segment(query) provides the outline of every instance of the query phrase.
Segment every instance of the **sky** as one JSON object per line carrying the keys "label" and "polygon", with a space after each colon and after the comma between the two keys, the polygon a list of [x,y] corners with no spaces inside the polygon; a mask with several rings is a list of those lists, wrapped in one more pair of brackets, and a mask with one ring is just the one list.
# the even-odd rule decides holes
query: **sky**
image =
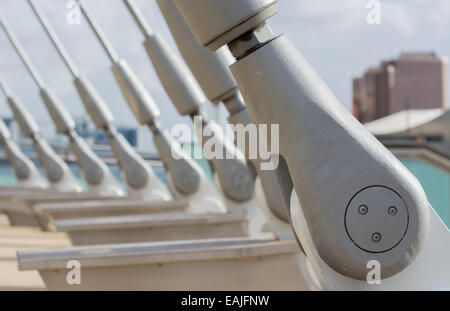
{"label": "sky", "polygon": [[[353,78],[360,75],[369,67],[378,65],[382,60],[396,58],[401,52],[434,51],[440,56],[450,56],[450,0],[379,0],[381,7],[381,24],[367,24],[369,10],[365,7],[370,0],[279,0],[279,13],[268,21],[276,34],[285,33],[294,43],[344,105],[350,110]],[[137,122],[125,102],[112,74],[110,61],[83,18],[80,25],[66,23],[68,0],[36,0],[81,72],[86,75],[105,100],[120,125],[137,126]],[[142,44],[143,37],[121,0],[84,0],[120,56],[128,61],[130,65],[147,87],[161,110],[161,121],[167,129],[178,123],[191,124],[190,118],[179,116],[160,84]],[[0,14],[9,24],[16,34],[46,83],[58,96],[73,116],[77,118],[86,114],[72,82],[72,77],[44,32],[26,0],[0,0]],[[37,88],[12,48],[4,33],[0,31],[0,73],[13,91],[25,104],[41,126],[44,136],[49,137],[54,136],[54,127],[40,99]],[[177,53],[177,49],[155,0],[135,0],[154,31],[162,34]],[[0,116],[12,116],[2,93],[0,99]],[[149,132],[144,130],[144,141],[152,141]],[[217,114],[213,109],[208,109],[206,113]],[[450,91],[450,74],[448,74],[448,87]]]}

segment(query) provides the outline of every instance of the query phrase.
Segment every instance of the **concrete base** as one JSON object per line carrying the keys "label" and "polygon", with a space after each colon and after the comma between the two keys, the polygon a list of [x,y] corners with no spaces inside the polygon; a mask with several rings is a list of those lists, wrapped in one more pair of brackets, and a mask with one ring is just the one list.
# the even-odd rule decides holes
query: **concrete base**
{"label": "concrete base", "polygon": [[[184,291],[203,290],[308,290],[298,264],[299,250],[296,241],[278,241],[263,239],[218,239],[210,240],[163,243],[147,243],[118,246],[114,245],[83,247],[53,250],[18,252],[19,270],[38,270],[48,290],[180,290]],[[78,260],[81,266],[80,275],[81,285],[69,285],[66,279],[67,275],[71,270],[66,268],[67,262],[71,260]]]}
{"label": "concrete base", "polygon": [[[10,194],[0,197],[0,208],[9,218],[11,225],[16,226],[34,226],[39,227],[45,231],[48,227],[49,218],[44,215],[36,213],[33,208],[34,205],[44,203],[69,201],[98,200],[102,200],[111,199],[111,197],[103,197],[93,196],[92,194],[84,193],[58,193],[45,192],[39,193],[13,195]],[[118,198],[116,200],[122,200],[125,198]]]}
{"label": "concrete base", "polygon": [[11,225],[14,226],[19,226],[38,227],[42,227],[41,222],[36,215],[35,215],[29,211],[24,209],[17,209],[11,208],[9,209],[5,209],[4,212],[7,216]]}
{"label": "concrete base", "polygon": [[258,258],[248,258],[240,260],[222,260],[203,262],[188,262],[151,265],[140,265],[117,267],[88,268],[83,270],[81,285],[68,285],[65,281],[66,273],[53,270],[40,271],[41,276],[48,290],[124,290],[128,291],[139,290],[170,291],[224,291],[229,290],[244,291],[285,290],[308,290],[306,284],[302,284],[302,276],[298,268],[296,270],[296,261],[295,254],[289,255],[277,255]]}
{"label": "concrete base", "polygon": [[43,189],[37,190],[39,189],[33,189],[14,187],[0,187],[0,212],[4,212],[4,211],[12,206],[12,202],[15,198],[20,197],[32,195],[41,195],[44,193],[46,194],[51,193],[49,194],[55,193],[48,190]]}
{"label": "concrete base", "polygon": [[248,228],[248,218],[246,214],[196,214],[174,213],[172,214],[146,215],[125,216],[98,218],[91,218],[56,221],[52,224],[57,231],[62,232],[67,232],[73,245],[91,245],[110,244],[143,242],[189,240],[211,238],[223,238],[244,237],[249,235]]}

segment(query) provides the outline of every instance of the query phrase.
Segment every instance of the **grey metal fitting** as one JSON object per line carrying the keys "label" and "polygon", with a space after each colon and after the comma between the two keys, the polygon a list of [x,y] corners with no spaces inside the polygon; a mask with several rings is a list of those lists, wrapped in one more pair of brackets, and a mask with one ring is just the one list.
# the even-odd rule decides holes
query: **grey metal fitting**
{"label": "grey metal fitting", "polygon": [[20,181],[26,180],[31,177],[34,166],[30,160],[23,154],[18,146],[10,140],[7,140],[2,142],[5,152],[15,174],[16,178]]}
{"label": "grey metal fitting", "polygon": [[323,262],[336,272],[349,278],[366,281],[367,275],[367,263],[373,259],[379,262],[383,279],[396,275],[409,266],[420,253],[427,240],[430,216],[429,202],[423,189],[415,177],[372,135],[346,110],[286,36],[274,37],[263,24],[267,18],[276,12],[276,1],[265,0],[173,0],[200,44],[214,50],[230,42],[230,50],[238,60],[231,69],[251,115],[257,123],[280,124],[280,157],[286,165],[299,201],[291,204],[292,222],[298,224],[302,222],[299,218],[304,217],[306,225],[294,225],[295,231],[301,241],[308,243],[308,256],[315,260],[318,253]]}
{"label": "grey metal fitting", "polygon": [[109,127],[106,132],[110,138],[110,144],[113,151],[115,155],[119,162],[125,176],[125,179],[128,185],[134,189],[139,189],[143,188],[148,184],[150,176],[148,175],[151,173],[145,162],[123,136],[113,127]]}
{"label": "grey metal fitting", "polygon": [[15,119],[18,123],[21,130],[24,135],[31,138],[39,133],[39,128],[37,124],[34,119],[24,107],[20,100],[14,96],[10,96],[7,100],[10,107],[13,112]]}
{"label": "grey metal fitting", "polygon": [[11,137],[10,131],[4,123],[4,122],[0,120],[0,141],[6,141],[10,139]]}
{"label": "grey metal fitting", "polygon": [[155,144],[161,159],[165,165],[177,191],[184,195],[192,195],[200,188],[201,175],[203,174],[198,166],[185,152],[181,147],[178,142],[173,139],[166,131],[162,131],[153,136]]}
{"label": "grey metal fitting", "polygon": [[114,117],[109,109],[101,97],[85,76],[79,76],[74,79],[74,84],[79,94],[87,112],[97,128],[106,128],[114,122]]}
{"label": "grey metal fitting", "polygon": [[33,145],[39,158],[39,161],[44,169],[47,177],[51,183],[57,183],[61,181],[64,177],[65,171],[64,169],[66,165],[54,152],[45,140],[38,135],[36,135],[34,139]]}
{"label": "grey metal fitting", "polygon": [[179,113],[182,115],[190,115],[200,110],[202,106],[207,100],[194,77],[186,66],[175,54],[170,48],[162,36],[158,34],[155,34],[146,38],[144,45],[160,80],[169,97]]}
{"label": "grey metal fitting", "polygon": [[133,113],[140,124],[150,124],[154,123],[155,119],[159,117],[160,112],[153,99],[144,86],[126,62],[125,60],[120,60],[113,65],[112,70],[116,79],[125,98]]}
{"label": "grey metal fitting", "polygon": [[48,89],[43,86],[40,90],[40,94],[43,101],[46,106],[49,113],[56,126],[58,132],[66,134],[74,130],[75,126],[75,123],[63,105],[59,101],[57,97]]}
{"label": "grey metal fitting", "polygon": [[85,178],[89,185],[100,185],[108,171],[106,166],[88,146],[84,140],[80,137],[72,130],[70,134],[71,145],[74,152],[76,154],[77,160],[84,174],[84,178]]}
{"label": "grey metal fitting", "polygon": [[203,46],[212,50],[216,50],[237,38],[243,34],[253,29],[278,12],[278,4],[276,0],[248,0],[244,1],[240,0],[214,1],[208,0],[165,0],[174,2],[197,40]]}
{"label": "grey metal fitting", "polygon": [[[243,110],[246,110],[246,107],[241,96],[239,92],[237,92],[223,100],[223,103],[230,115],[231,116],[238,113]],[[253,123],[253,122],[249,120],[249,123]]]}
{"label": "grey metal fitting", "polygon": [[270,28],[266,23],[262,23],[257,27],[245,33],[229,43],[228,46],[233,56],[238,60],[244,57],[265,44],[275,38],[274,34]]}
{"label": "grey metal fitting", "polygon": [[177,9],[172,0],[157,0],[158,4],[181,54],[184,60],[193,74],[209,100],[214,103],[218,103],[224,99],[237,92],[237,85],[228,67],[233,61],[231,54],[226,47],[213,52],[200,46]]}

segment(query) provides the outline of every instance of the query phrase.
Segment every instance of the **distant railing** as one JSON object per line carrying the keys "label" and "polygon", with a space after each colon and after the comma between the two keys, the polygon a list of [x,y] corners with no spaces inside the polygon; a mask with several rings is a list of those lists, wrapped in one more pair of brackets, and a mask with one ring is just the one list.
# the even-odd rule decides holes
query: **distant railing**
{"label": "distant railing", "polygon": [[[94,152],[102,159],[107,163],[112,164],[117,164],[117,159],[114,155],[109,145],[94,145],[90,146]],[[55,150],[55,152],[63,157],[65,161],[70,162],[76,162],[76,158],[74,153],[68,145],[61,143],[50,143],[51,147]],[[154,150],[142,148],[136,148],[136,150],[142,157],[145,160],[152,166],[163,166],[162,162],[159,157],[159,156]],[[21,150],[32,160],[37,161],[37,156],[33,148],[31,141],[21,141],[20,146]],[[0,161],[6,161],[6,156],[4,152],[0,146]]]}

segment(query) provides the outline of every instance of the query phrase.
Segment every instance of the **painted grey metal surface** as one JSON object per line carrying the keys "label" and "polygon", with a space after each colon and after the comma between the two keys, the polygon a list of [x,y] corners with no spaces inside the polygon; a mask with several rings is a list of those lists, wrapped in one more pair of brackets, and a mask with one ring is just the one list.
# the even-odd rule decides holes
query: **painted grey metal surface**
{"label": "painted grey metal surface", "polygon": [[215,224],[239,222],[244,223],[248,217],[244,214],[201,214],[173,213],[163,214],[142,214],[121,216],[74,219],[58,220],[53,222],[53,225],[60,231],[68,232],[73,231],[116,229],[138,228],[147,227],[145,228],[159,227],[182,226],[193,225],[191,226],[206,224]]}
{"label": "painted grey metal surface", "polygon": [[[5,95],[16,120],[25,136],[35,138],[34,140],[35,148],[41,160],[45,157],[46,153],[40,152],[40,146],[45,147],[47,143],[39,137],[39,127],[32,117],[19,100],[15,98],[2,76],[0,76],[0,87]],[[5,146],[11,150],[5,152],[9,155],[9,159],[12,163],[16,163],[13,169],[16,174],[16,176],[21,184],[28,179],[34,177],[39,188],[46,187],[46,184],[37,172],[32,161],[28,162],[25,156],[21,154],[19,147],[11,147],[11,143],[5,141],[10,139],[9,131],[5,127],[3,123],[1,137],[5,142]],[[52,166],[45,170],[50,181],[60,181],[63,176],[61,167],[54,165],[50,165]],[[48,158],[49,162],[54,159],[51,157],[57,157],[56,154],[49,154]],[[13,160],[14,157],[18,157],[17,160]]]}
{"label": "painted grey metal surface", "polygon": [[19,180],[24,180],[30,177],[32,168],[30,161],[26,158],[20,150],[11,140],[11,135],[7,127],[1,119],[0,122],[0,140],[5,151],[8,159],[11,164],[16,175]]}
{"label": "painted grey metal surface", "polygon": [[7,102],[13,113],[15,121],[17,122],[23,134],[28,137],[32,137],[39,134],[39,127],[34,119],[31,115],[26,109],[19,99],[13,96],[7,95]]}
{"label": "painted grey metal surface", "polygon": [[134,1],[125,0],[124,2],[139,27],[143,33],[145,37],[144,45],[160,80],[164,88],[181,115],[191,115],[195,114],[200,110],[206,99],[197,82],[188,69],[178,58],[173,52],[160,34],[153,33],[141,14]]}
{"label": "painted grey metal surface", "polygon": [[111,129],[107,131],[110,142],[111,147],[123,170],[127,184],[133,189],[139,189],[145,187],[149,182],[149,174],[150,169],[147,168],[147,164],[145,162],[129,144],[123,136],[118,133],[115,129]]}
{"label": "painted grey metal surface", "polygon": [[[192,72],[197,79],[210,100],[214,102],[222,101],[231,115],[228,119],[231,124],[236,125],[240,124],[246,126],[253,123],[243,101],[229,67],[233,60],[231,55],[226,47],[216,51],[212,51],[200,46],[197,42],[174,4],[172,0],[159,0],[158,3],[181,54]],[[283,192],[280,191],[276,176],[276,170],[262,170],[261,166],[264,161],[260,158],[260,153],[256,159],[250,159],[251,164],[257,172],[260,179],[263,190],[263,195],[268,208],[266,212],[274,214],[265,217],[275,217],[285,222],[289,222],[288,208],[289,196],[283,198]],[[245,149],[247,153],[245,158],[249,159],[249,148],[248,144]],[[290,195],[292,188],[289,184],[289,188],[286,192]],[[124,0],[125,3],[133,3],[129,0]],[[260,148],[263,146],[258,143]]]}
{"label": "painted grey metal surface", "polygon": [[76,76],[74,79],[74,84],[83,103],[92,121],[93,121],[97,128],[102,129],[108,128],[113,126],[114,121],[114,117],[109,109],[106,104],[97,92],[89,81],[85,76]]}
{"label": "painted grey metal surface", "polygon": [[[160,153],[160,155],[166,159],[165,164],[171,176],[171,179],[178,191],[183,194],[191,194],[197,191],[200,185],[200,173],[197,166],[193,164],[193,160],[186,156],[181,148],[176,148],[177,144],[175,144],[173,138],[165,131],[161,131],[154,135],[154,141]],[[175,153],[179,156],[174,157]]]}
{"label": "painted grey metal surface", "polygon": [[238,0],[218,1],[201,0],[179,1],[175,0],[174,2],[188,24],[199,44],[212,50],[217,50],[248,31],[255,28],[267,19],[277,13],[278,4],[276,0],[250,0],[242,1]]}
{"label": "painted grey metal surface", "polygon": [[[236,91],[237,87],[236,83],[229,70],[222,70],[227,68],[232,60],[232,57],[227,49],[223,48],[212,54],[208,49],[200,47],[193,37],[191,32],[175,7],[172,1],[162,0],[158,0],[157,2],[183,58],[193,74],[209,100],[215,103],[219,102]],[[215,53],[219,56],[218,58]],[[123,1],[128,2],[128,0]]]}
{"label": "painted grey metal surface", "polygon": [[143,32],[146,39],[144,44],[159,78],[177,110],[182,115],[186,115],[203,117],[203,121],[201,124],[202,129],[208,131],[210,135],[198,134],[198,138],[202,142],[202,146],[213,141],[216,148],[220,149],[228,158],[224,159],[217,157],[206,157],[210,162],[218,181],[223,194],[230,200],[236,202],[243,202],[251,200],[254,195],[254,177],[243,159],[239,157],[239,153],[236,147],[232,143],[228,142],[221,129],[212,122],[210,122],[200,113],[201,105],[207,100],[194,78],[194,77],[185,64],[179,60],[160,35],[152,33],[147,24],[142,19],[141,15],[135,11],[138,9],[132,1],[125,1],[125,3]]}
{"label": "painted grey metal surface", "polygon": [[44,250],[22,251],[18,253],[19,268],[22,270],[37,269],[48,269],[66,267],[67,260],[76,258],[83,261],[87,266],[84,267],[101,266],[114,258],[132,256],[137,260],[144,255],[158,255],[174,253],[178,253],[181,258],[183,253],[196,251],[197,255],[201,255],[202,251],[214,248],[258,245],[262,243],[270,243],[274,239],[260,238],[232,238],[230,239],[220,239],[189,241],[178,241],[161,243],[157,242],[149,243],[141,243],[122,245],[83,246],[50,250]]}
{"label": "painted grey metal surface", "polygon": [[[20,270],[38,269],[49,290],[74,289],[67,286],[64,271],[67,267],[62,264],[66,256],[79,261],[83,268],[83,281],[76,289],[85,290],[200,290],[205,288],[205,283],[210,288],[223,291],[232,288],[240,290],[308,290],[307,281],[302,278],[302,271],[296,264],[299,259],[295,241],[275,241],[270,239],[228,238],[217,239],[147,243],[80,247],[67,249],[26,252],[20,252],[18,260]],[[160,282],[149,282],[148,279],[158,279]]]}
{"label": "painted grey metal surface", "polygon": [[207,100],[195,79],[186,67],[173,52],[160,34],[155,34],[146,38],[144,45],[151,59],[158,76],[167,93],[171,99],[172,103],[177,107],[178,112],[182,115],[191,115],[196,113],[200,110],[202,106]]}
{"label": "painted grey metal surface", "polygon": [[450,257],[450,249],[442,246],[450,244],[450,232],[434,210],[430,206],[430,229],[426,237],[423,250],[419,253],[417,258],[403,271],[387,279],[382,279],[380,284],[367,283],[367,280],[359,280],[343,276],[342,274],[330,268],[320,257],[311,240],[302,210],[298,202],[298,199],[294,191],[292,198],[291,205],[292,218],[295,231],[299,236],[301,240],[312,266],[312,272],[317,278],[321,288],[324,290],[380,290],[384,291],[393,290],[406,290],[410,291],[425,290],[450,290],[450,268],[447,264]]}
{"label": "painted grey metal surface", "polygon": [[[54,153],[54,151],[47,142],[39,137],[36,137],[33,142],[34,149],[35,149],[38,156],[40,162],[44,170],[49,181],[54,184],[57,184],[62,181],[65,177],[65,173],[70,171],[65,170],[67,164]],[[83,191],[81,187],[74,178],[74,191],[78,192]]]}
{"label": "painted grey metal surface", "polygon": [[74,84],[87,112],[93,121],[97,128],[104,130],[109,138],[111,147],[120,164],[123,176],[129,188],[130,195],[147,199],[163,199],[168,200],[172,197],[163,184],[158,178],[151,168],[116,129],[114,125],[114,117],[106,104],[87,78],[81,75],[78,69],[63,46],[61,42],[43,13],[33,0],[28,0],[29,3],[39,21],[74,78]]}
{"label": "painted grey metal surface", "polygon": [[84,178],[90,187],[90,191],[98,192],[102,194],[109,195],[115,193],[120,196],[124,195],[123,191],[104,162],[93,152],[87,144],[75,131],[75,123],[65,108],[53,94],[47,89],[41,87],[40,94],[59,132],[65,134],[69,137],[71,146],[76,156],[78,164],[79,164]]}
{"label": "painted grey metal surface", "polygon": [[125,98],[138,122],[141,124],[149,126],[153,133],[153,138],[159,154],[167,169],[170,176],[171,176],[176,188],[181,194],[186,195],[192,194],[198,190],[200,176],[202,173],[193,161],[189,161],[188,157],[184,155],[175,160],[171,150],[179,148],[172,148],[173,144],[178,144],[166,133],[160,130],[157,122],[160,112],[153,99],[140,81],[125,61],[122,60],[113,65],[113,72]]}
{"label": "painted grey metal surface", "polygon": [[[303,282],[300,270],[296,267],[297,255],[295,251],[295,242],[291,241],[287,243],[274,242],[265,244],[237,247],[231,247],[211,249],[206,252],[197,252],[182,256],[179,252],[175,257],[177,261],[172,261],[167,264],[159,265],[154,261],[164,259],[163,255],[153,255],[151,260],[144,264],[120,265],[92,268],[83,273],[83,281],[75,290],[108,290],[115,291],[119,290],[180,291],[200,291],[205,289],[205,283],[209,290],[226,291],[231,288],[242,291],[261,290],[283,290],[300,291],[308,289],[307,283]],[[74,286],[68,285],[60,268],[56,270],[42,270],[42,277],[48,290],[73,290]],[[238,254],[243,254],[242,261],[236,260]],[[199,259],[185,261],[186,257]],[[159,282],[148,282],[156,278]],[[207,260],[213,256],[216,260]]]}
{"label": "painted grey metal surface", "polygon": [[[396,246],[403,238],[408,228],[409,212],[400,196],[390,189],[378,186],[365,188],[352,198],[347,207],[345,215],[345,224],[348,236],[358,247],[368,252],[377,253],[388,251]],[[373,202],[370,207],[365,204],[368,202]]]}
{"label": "painted grey metal surface", "polygon": [[37,169],[30,159],[25,156],[20,149],[11,139],[10,133],[8,129],[2,120],[0,120],[0,142],[5,152],[9,162],[13,170],[18,181],[18,186],[22,187],[39,188],[46,188],[47,184],[39,173]]}
{"label": "painted grey metal surface", "polygon": [[157,120],[160,114],[160,112],[153,99],[139,79],[126,62],[125,60],[119,58],[104,34],[93,18],[85,4],[78,0],[82,12],[97,37],[109,56],[113,65],[113,73],[128,104],[139,123],[147,125],[153,133],[155,143],[161,158],[168,170],[168,174],[169,186],[176,197],[184,197],[188,196],[196,201],[199,206],[203,206],[208,201],[215,209],[223,211],[223,208],[215,196],[220,195],[209,184],[205,174],[201,169],[181,148],[181,146],[164,132],[161,128]]}
{"label": "painted grey metal surface", "polygon": [[[230,45],[231,52],[238,60],[231,68],[253,119],[258,123],[280,123],[280,154],[286,161],[313,242],[321,258],[335,271],[351,278],[365,280],[367,273],[366,263],[374,259],[380,261],[382,278],[398,274],[413,262],[423,246],[428,228],[429,218],[428,202],[424,192],[416,178],[343,107],[298,51],[285,36],[275,37],[266,24],[256,29],[252,24],[258,14],[266,20],[264,1],[208,1],[196,0],[186,1],[174,0],[200,44],[213,46],[212,41],[226,43],[235,39]],[[390,190],[383,194],[388,208],[398,203],[392,193],[397,193],[408,210],[408,222],[406,231],[400,242],[393,248],[376,253],[362,250],[350,238],[345,226],[345,215],[349,202],[360,192],[373,186],[382,186]],[[380,224],[377,214],[366,214],[375,216],[369,222],[390,233],[397,224],[401,228],[404,216],[389,224]],[[382,198],[369,196],[365,204],[369,208]],[[368,226],[357,234],[372,234],[373,226]],[[199,22],[192,17],[201,12],[206,17]],[[395,234],[385,237],[393,242],[399,237]],[[220,23],[213,17],[221,15]],[[205,8],[211,10],[205,15]]]}
{"label": "painted grey metal surface", "polygon": [[136,151],[116,129],[114,125],[114,118],[106,104],[87,79],[82,76],[75,77],[74,83],[87,111],[98,128],[103,129],[108,137],[112,149],[120,164],[123,176],[130,190],[130,195],[137,196],[147,199],[159,198],[164,199],[170,199],[171,197],[162,183],[155,174],[152,169]]}
{"label": "painted grey metal surface", "polygon": [[[290,193],[292,189],[291,185],[283,185],[278,182],[277,174],[283,167],[273,165],[274,169],[262,169],[264,165],[269,166],[271,159],[263,160],[259,153],[258,156],[249,160],[257,172],[263,190],[263,194],[269,210],[265,212],[273,215],[278,219],[286,223],[289,223],[289,210],[288,199],[283,192],[282,189],[284,186],[286,193]],[[246,126],[254,123],[247,109],[245,108],[236,113],[233,113],[229,118],[230,123],[236,125],[240,124]],[[265,142],[258,142],[258,147],[261,151],[265,143]],[[246,158],[250,158],[249,153],[250,147],[246,146],[245,150],[247,151]],[[237,94],[229,100],[233,99],[240,101],[240,95]]]}
{"label": "painted grey metal surface", "polygon": [[106,209],[112,211],[117,211],[119,212],[124,211],[128,208],[140,211],[140,214],[144,214],[147,209],[150,213],[154,211],[163,212],[165,211],[170,212],[181,211],[189,209],[189,202],[186,200],[160,201],[154,201],[150,202],[138,199],[127,199],[125,200],[94,200],[90,201],[88,200],[81,202],[68,202],[46,203],[38,204],[34,206],[36,210],[58,216],[54,219],[61,219],[65,213],[69,214],[78,212],[82,213],[85,212],[86,214],[100,212]]}
{"label": "painted grey metal surface", "polygon": [[218,177],[219,183],[224,193],[228,199],[237,202],[244,202],[250,200],[254,197],[254,176],[247,165],[244,157],[233,143],[225,137],[222,128],[214,122],[206,120],[206,117],[202,117],[201,129],[203,133],[197,134],[199,140],[200,138],[203,146],[214,145],[216,149],[220,150],[223,157],[218,157],[214,155],[208,154],[210,152],[208,148],[204,148],[205,155],[209,160],[215,173]]}
{"label": "painted grey metal surface", "polygon": [[109,195],[114,194],[120,196],[124,195],[123,190],[106,165],[89,147],[84,140],[77,135],[74,129],[75,123],[66,109],[59,100],[45,84],[16,37],[4,20],[0,18],[0,24],[4,30],[13,46],[36,83],[39,88],[41,97],[56,127],[59,132],[68,136],[70,140],[85,179],[90,187],[89,191],[95,192],[101,195]]}
{"label": "painted grey metal surface", "polygon": [[[232,67],[247,104],[254,119],[262,123],[280,123],[280,154],[285,158],[315,243],[322,257],[333,268],[350,277],[366,278],[366,263],[375,258],[381,262],[384,277],[392,275],[406,267],[417,253],[427,229],[428,221],[426,206],[426,198],[422,188],[413,175],[352,117],[340,104],[301,56],[285,38],[281,37],[267,44],[249,57],[243,59]],[[348,235],[345,226],[345,213],[348,203],[360,190],[381,184],[399,194],[403,199],[409,210],[409,220],[408,229],[401,242],[394,249],[378,254],[363,251],[355,245]],[[249,73],[254,66],[268,68],[259,78]],[[274,72],[279,74],[277,86],[278,94],[273,94],[275,86],[270,76]],[[270,104],[275,102],[287,105],[282,109]],[[257,104],[266,103],[264,112],[258,108]],[[258,84],[258,94],[249,91]],[[298,66],[287,65],[294,59]],[[365,203],[369,206],[372,201]]]}
{"label": "painted grey metal surface", "polygon": [[66,109],[59,100],[53,92],[46,87],[44,85],[40,90],[40,95],[59,133],[64,134],[69,134],[75,130],[75,123],[74,121]]}
{"label": "painted grey metal surface", "polygon": [[47,177],[55,190],[62,191],[68,191],[81,192],[82,188],[68,166],[60,156],[58,156],[45,139],[40,136],[40,129],[33,117],[27,109],[18,98],[14,97],[11,92],[6,92],[8,99],[8,103],[21,130],[24,135],[32,139],[34,148]]}
{"label": "painted grey metal surface", "polygon": [[120,60],[113,65],[112,69],[117,82],[127,102],[135,116],[141,124],[153,124],[160,115],[159,109],[151,96],[147,91],[145,87],[129,66],[125,60]]}
{"label": "painted grey metal surface", "polygon": [[[240,237],[248,237],[247,214],[241,214],[239,219],[237,214],[198,214],[198,215],[182,213],[177,216],[172,213],[173,217],[159,217],[160,215],[143,215],[137,214],[123,216],[105,217],[82,219],[78,222],[53,221],[53,224],[57,226],[57,231],[66,231],[74,246],[89,245],[119,244],[145,242],[161,242],[204,239]],[[88,220],[96,221],[89,225]]]}

